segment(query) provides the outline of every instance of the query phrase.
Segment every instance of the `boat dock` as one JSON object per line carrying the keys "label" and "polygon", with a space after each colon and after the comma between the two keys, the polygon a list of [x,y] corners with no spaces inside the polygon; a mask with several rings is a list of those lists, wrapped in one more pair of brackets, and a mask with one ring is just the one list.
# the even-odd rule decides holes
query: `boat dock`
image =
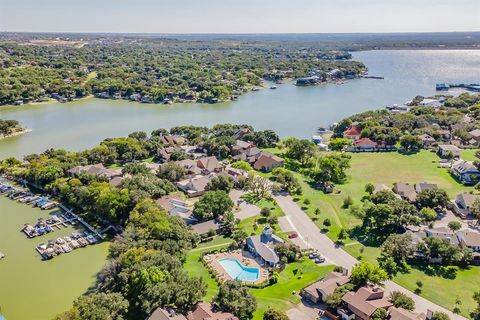
{"label": "boat dock", "polygon": [[475,92],[480,92],[480,84],[467,84],[459,83],[455,84],[445,83],[439,83],[441,84],[436,84],[436,90],[439,91],[447,91],[450,89],[455,88],[459,88]]}

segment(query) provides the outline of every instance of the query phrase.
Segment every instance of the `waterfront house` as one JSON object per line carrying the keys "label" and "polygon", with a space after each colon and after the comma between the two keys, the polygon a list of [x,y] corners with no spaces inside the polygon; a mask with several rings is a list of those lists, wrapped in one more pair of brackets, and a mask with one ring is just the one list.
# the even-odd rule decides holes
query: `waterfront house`
{"label": "waterfront house", "polygon": [[301,294],[303,298],[308,300],[313,303],[317,303],[326,302],[328,296],[334,293],[335,289],[340,286],[344,285],[350,281],[350,277],[342,273],[336,272],[331,272],[322,279],[302,289]]}
{"label": "waterfront house", "polygon": [[480,234],[479,232],[469,231],[458,231],[457,234],[458,239],[459,243],[462,248],[467,248],[475,252],[479,253],[480,251]]}
{"label": "waterfront house", "polygon": [[237,317],[230,313],[225,312],[215,309],[213,305],[204,302],[200,302],[195,305],[192,311],[187,314],[187,319],[190,320],[239,320]]}
{"label": "waterfront house", "polygon": [[457,195],[454,201],[452,201],[453,211],[461,217],[464,218],[471,214],[471,208],[478,197],[470,193],[462,193],[458,195]]}
{"label": "waterfront house", "polygon": [[192,231],[200,235],[206,234],[210,232],[210,231],[214,231],[216,234],[221,227],[220,221],[213,219],[207,221],[198,223],[192,225]]}
{"label": "waterfront house", "polygon": [[361,135],[361,128],[356,124],[351,124],[348,129],[344,131],[343,136],[348,139],[355,140],[359,139]]}
{"label": "waterfront house", "polygon": [[100,163],[98,164],[82,166],[79,166],[72,168],[66,172],[72,177],[77,177],[81,174],[84,173],[98,176],[107,178],[109,181],[116,177],[121,177],[122,175],[122,171],[117,169],[111,169],[105,168],[103,164]]}
{"label": "waterfront house", "polygon": [[185,138],[180,136],[174,135],[162,135],[161,138],[164,144],[172,146],[175,145],[181,146],[181,145],[185,144],[186,140]]}
{"label": "waterfront house", "polygon": [[187,320],[187,319],[184,315],[180,314],[175,311],[171,309],[166,310],[168,309],[157,308],[150,316],[147,320]]}
{"label": "waterfront house", "polygon": [[436,99],[424,98],[419,104],[419,106],[426,107],[438,108],[439,107],[442,105],[442,101]]}
{"label": "waterfront house", "polygon": [[281,158],[270,153],[266,152],[262,152],[257,161],[254,163],[253,168],[256,170],[267,172],[270,171],[275,168],[280,167],[284,165],[284,160]]}
{"label": "waterfront house", "polygon": [[407,183],[397,182],[399,183],[394,183],[394,186],[393,191],[404,199],[410,201],[408,202],[413,202],[416,200],[417,194],[414,187],[411,185]]}
{"label": "waterfront house", "polygon": [[248,237],[246,241],[247,246],[252,255],[259,258],[263,262],[261,263],[271,267],[276,267],[279,265],[280,261],[279,257],[275,251],[275,246],[280,243],[283,243],[283,240],[277,236],[273,234],[273,229],[269,226],[265,226],[261,234]]}
{"label": "waterfront house", "polygon": [[232,147],[232,155],[238,155],[255,146],[252,143],[240,140],[236,140],[235,146],[234,144]]}
{"label": "waterfront house", "polygon": [[233,156],[233,160],[238,161],[246,161],[252,164],[256,161],[261,154],[263,152],[258,148],[253,146],[253,147],[243,150],[238,154]]}
{"label": "waterfront house", "polygon": [[458,181],[466,185],[472,185],[476,183],[480,180],[480,171],[471,163],[467,161],[459,161],[452,166],[451,170],[452,174],[456,177]]}
{"label": "waterfront house", "polygon": [[384,290],[377,286],[366,286],[361,288],[354,292],[347,292],[342,298],[342,305],[336,310],[343,320],[351,320],[355,319],[362,320],[369,320],[375,311],[381,308],[386,310],[393,305],[384,295]]}
{"label": "waterfront house", "polygon": [[461,151],[457,146],[453,145],[449,144],[451,145],[440,145],[438,146],[438,150],[437,152],[440,157],[445,158],[451,158],[449,157],[456,158],[460,158],[460,155]]}
{"label": "waterfront house", "polygon": [[438,188],[437,184],[435,184],[424,182],[419,183],[415,184],[415,190],[418,194],[419,193],[425,190],[434,190],[438,189]]}

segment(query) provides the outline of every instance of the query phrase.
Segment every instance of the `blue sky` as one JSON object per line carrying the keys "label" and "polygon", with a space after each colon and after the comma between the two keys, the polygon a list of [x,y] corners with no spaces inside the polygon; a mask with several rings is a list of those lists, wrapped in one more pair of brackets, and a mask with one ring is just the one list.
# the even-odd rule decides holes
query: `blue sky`
{"label": "blue sky", "polygon": [[480,31],[480,0],[155,0],[0,0],[0,31],[90,32],[188,33],[262,33],[305,32],[319,33],[328,32],[385,32],[456,31]]}

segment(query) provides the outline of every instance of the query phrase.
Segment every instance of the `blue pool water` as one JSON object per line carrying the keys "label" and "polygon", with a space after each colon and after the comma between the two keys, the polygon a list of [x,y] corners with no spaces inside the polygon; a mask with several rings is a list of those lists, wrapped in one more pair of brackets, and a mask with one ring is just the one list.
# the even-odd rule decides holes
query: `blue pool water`
{"label": "blue pool water", "polygon": [[259,268],[255,267],[247,267],[240,263],[237,259],[230,258],[226,258],[219,261],[220,265],[224,268],[232,279],[243,281],[254,281],[259,279]]}

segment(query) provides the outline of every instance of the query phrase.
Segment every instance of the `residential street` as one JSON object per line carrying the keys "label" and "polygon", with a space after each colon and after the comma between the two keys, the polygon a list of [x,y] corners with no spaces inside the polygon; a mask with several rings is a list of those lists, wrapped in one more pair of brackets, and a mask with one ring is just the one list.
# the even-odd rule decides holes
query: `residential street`
{"label": "residential street", "polygon": [[[315,224],[301,208],[294,202],[292,197],[288,195],[275,195],[274,197],[280,207],[286,215],[280,224],[283,231],[294,231],[298,233],[299,237],[307,247],[316,249],[326,258],[328,262],[351,269],[358,261],[342,249],[335,246],[334,242],[325,235],[321,233],[319,228]],[[451,319],[463,320],[467,319],[450,311],[427,300],[400,286],[392,281],[385,281],[385,289],[387,294],[393,291],[401,291],[413,298],[416,304],[416,312],[425,312],[429,309],[433,311],[442,311],[448,314]]]}

